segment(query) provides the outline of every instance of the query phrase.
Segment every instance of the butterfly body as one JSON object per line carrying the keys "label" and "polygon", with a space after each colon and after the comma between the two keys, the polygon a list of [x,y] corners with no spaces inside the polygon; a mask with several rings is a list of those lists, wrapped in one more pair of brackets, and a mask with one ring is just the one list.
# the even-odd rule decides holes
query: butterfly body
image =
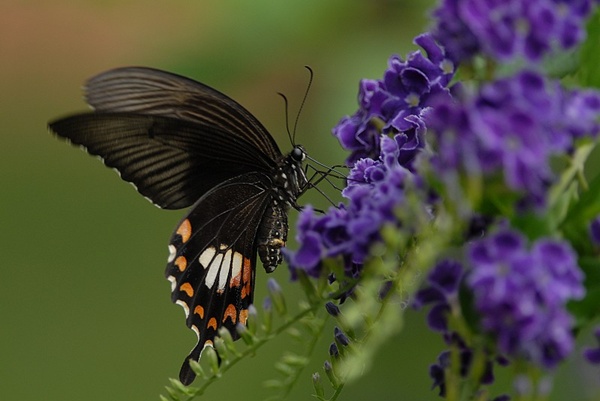
{"label": "butterfly body", "polygon": [[273,175],[275,179],[272,186],[273,190],[272,200],[259,227],[258,242],[258,254],[267,273],[271,273],[283,260],[280,250],[285,244],[287,240],[288,227],[287,214],[290,207],[298,207],[295,202],[301,194],[302,189],[307,187],[308,183],[302,167],[302,163],[305,157],[305,150],[300,146],[296,146],[291,152],[282,159]]}
{"label": "butterfly body", "polygon": [[302,166],[306,151],[297,144],[287,156],[281,153],[271,135],[246,109],[225,95],[203,84],[174,74],[148,68],[131,67],[112,70],[92,78],[86,85],[86,100],[94,108],[94,112],[73,115],[50,123],[50,129],[59,136],[84,147],[91,154],[100,156],[107,166],[115,168],[123,179],[134,184],[139,192],[161,208],[175,209],[193,206],[176,227],[168,245],[169,253],[165,274],[171,285],[171,300],[184,308],[186,325],[196,333],[199,340],[183,363],[179,378],[186,386],[194,380],[195,375],[189,366],[189,359],[198,360],[203,349],[212,345],[220,327],[225,327],[235,340],[238,336],[236,324],[245,324],[253,297],[257,254],[267,272],[272,272],[282,261],[281,249],[286,243],[288,230],[287,213],[309,184]]}
{"label": "butterfly body", "polygon": [[257,236],[258,250],[259,257],[267,273],[271,273],[282,261],[282,257],[280,249],[286,245],[288,228],[287,217],[287,206],[282,206],[275,201],[268,207],[262,222],[260,225],[259,232]]}

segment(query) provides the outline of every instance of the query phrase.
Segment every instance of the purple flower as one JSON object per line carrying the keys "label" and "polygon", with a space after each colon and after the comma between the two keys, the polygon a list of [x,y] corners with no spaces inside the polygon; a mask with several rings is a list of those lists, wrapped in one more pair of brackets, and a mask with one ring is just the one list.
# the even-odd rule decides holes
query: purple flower
{"label": "purple flower", "polygon": [[593,244],[597,246],[600,245],[600,215],[594,218],[590,224],[589,229],[590,237],[592,241]]}
{"label": "purple flower", "polygon": [[502,61],[521,58],[533,62],[538,62],[546,55],[554,50],[569,49],[581,42],[585,35],[585,20],[592,10],[591,0],[493,0],[489,1],[471,0],[443,0],[438,8],[433,11],[435,24],[432,30],[434,38],[445,48],[452,59],[457,63],[465,61],[480,53],[492,58]]}
{"label": "purple flower", "polygon": [[[584,350],[584,356],[586,360],[590,363],[595,365],[599,365],[600,363],[600,347],[592,348],[587,346]],[[600,343],[600,327],[596,327],[594,331],[594,336],[595,336],[598,343]]]}
{"label": "purple flower", "polygon": [[334,335],[335,341],[339,344],[344,347],[348,346],[350,344],[350,340],[349,339],[346,335],[340,328],[336,326],[334,329]]}
{"label": "purple flower", "polygon": [[[439,395],[444,398],[446,394],[446,371],[451,365],[451,352],[446,350],[439,355],[437,363],[430,365],[429,374],[433,381],[432,388],[439,387]],[[446,342],[450,345],[457,347],[459,351],[459,361],[460,365],[458,371],[461,377],[465,378],[469,376],[473,360],[473,350],[467,346],[462,338],[457,333],[449,333],[446,337]],[[493,371],[494,361],[490,356],[486,354],[484,370],[479,378],[479,383],[486,385],[491,385],[494,381],[494,375]]]}
{"label": "purple flower", "polygon": [[382,134],[393,137],[400,146],[400,164],[410,169],[417,152],[424,147],[424,139],[425,127],[422,119],[432,98],[447,92],[446,87],[453,76],[454,66],[445,56],[442,50],[428,33],[415,38],[415,43],[425,49],[426,57],[419,51],[409,54],[406,61],[396,55],[390,58],[382,80],[361,80],[359,87],[359,110],[351,116],[344,117],[333,130],[333,134],[337,137],[343,147],[351,152],[346,163],[351,166],[362,158],[376,159],[379,155]]}
{"label": "purple flower", "polygon": [[380,231],[384,224],[398,224],[395,209],[405,201],[404,188],[406,181],[414,179],[412,173],[400,164],[401,146],[395,139],[384,136],[381,140],[381,153],[378,160],[368,159],[360,159],[349,173],[347,186],[341,194],[347,199],[347,205],[341,205],[337,208],[331,208],[324,215],[317,215],[310,206],[303,210],[298,221],[297,240],[300,245],[297,251],[283,250],[288,261],[294,278],[297,268],[304,270],[309,276],[318,277],[321,271],[321,261],[325,258],[342,257],[345,263],[346,275],[355,278],[360,271],[357,267],[365,261],[372,245],[381,241]]}
{"label": "purple flower", "polygon": [[430,365],[429,370],[429,374],[432,380],[433,380],[432,389],[439,387],[438,395],[441,397],[445,397],[446,391],[445,374],[445,370],[449,365],[448,351],[443,351],[445,352],[438,356],[438,363]]}
{"label": "purple flower", "polygon": [[537,240],[529,250],[526,239],[516,232],[509,229],[504,228],[489,237],[475,242],[470,246],[468,257],[471,267],[467,282],[474,295],[474,304],[480,315],[482,330],[494,336],[499,352],[516,357],[525,357],[546,368],[552,368],[573,350],[573,336],[571,332],[573,320],[565,308],[566,301],[582,298],[584,294],[583,281],[583,274],[577,265],[575,253],[568,244],[556,240],[544,239]]}
{"label": "purple flower", "polygon": [[432,304],[427,318],[429,326],[433,330],[445,333],[448,329],[447,317],[453,306],[457,307],[458,290],[463,274],[463,268],[458,262],[450,260],[443,260],[436,265],[429,275],[427,281],[428,286],[418,291],[413,302],[413,307],[420,308],[428,304]]}
{"label": "purple flower", "polygon": [[562,88],[558,82],[547,80],[536,72],[524,71],[513,77],[502,79],[482,86],[477,94],[463,92],[453,103],[445,97],[435,103],[425,121],[432,133],[437,153],[432,159],[434,167],[441,177],[448,183],[452,180],[456,181],[456,171],[463,172],[470,176],[495,178],[500,175],[509,189],[521,195],[521,206],[544,207],[546,191],[554,178],[549,164],[551,156],[572,151],[574,140],[586,135],[595,135],[600,129],[598,122],[600,110],[600,94],[595,91],[568,91]]}
{"label": "purple flower", "polygon": [[330,344],[329,351],[330,356],[334,358],[334,359],[339,357],[339,350],[337,345],[334,341]]}
{"label": "purple flower", "polygon": [[589,89],[587,90],[574,90],[566,94],[564,113],[565,117],[565,127],[573,138],[579,138],[588,135],[598,136],[599,128],[598,120],[600,115],[600,95],[598,91]]}
{"label": "purple flower", "polygon": [[334,317],[335,317],[339,316],[341,312],[340,311],[339,307],[332,302],[330,301],[325,304],[325,307],[328,313],[329,314]]}

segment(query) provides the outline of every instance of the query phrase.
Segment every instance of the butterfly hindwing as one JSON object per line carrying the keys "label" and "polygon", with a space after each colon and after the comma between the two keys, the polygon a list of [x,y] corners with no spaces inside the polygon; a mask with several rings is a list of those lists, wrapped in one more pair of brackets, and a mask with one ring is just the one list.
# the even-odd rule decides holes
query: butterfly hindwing
{"label": "butterfly hindwing", "polygon": [[254,279],[256,263],[256,242],[257,231],[272,195],[268,190],[270,179],[261,173],[249,173],[227,181],[211,190],[196,203],[190,213],[181,221],[171,239],[169,247],[170,255],[165,274],[172,284],[172,300],[183,307],[186,314],[186,324],[198,335],[198,342],[184,362],[180,374],[180,380],[185,384],[191,383],[195,376],[188,363],[189,359],[198,360],[203,348],[212,345],[219,328],[226,327],[234,339],[238,338],[236,323],[246,324],[248,309],[253,300]]}

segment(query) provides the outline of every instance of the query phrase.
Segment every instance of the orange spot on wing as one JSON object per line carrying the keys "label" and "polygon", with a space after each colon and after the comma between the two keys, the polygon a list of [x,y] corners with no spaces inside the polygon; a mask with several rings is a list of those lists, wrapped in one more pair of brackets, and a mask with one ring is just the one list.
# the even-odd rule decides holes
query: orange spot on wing
{"label": "orange spot on wing", "polygon": [[186,292],[185,293],[189,296],[187,297],[192,297],[194,294],[194,290],[191,285],[190,283],[185,283],[180,286],[180,291]]}
{"label": "orange spot on wing", "polygon": [[202,320],[204,316],[204,309],[201,305],[197,305],[194,309],[194,313],[198,315]]}
{"label": "orange spot on wing", "polygon": [[242,287],[241,296],[243,300],[245,297],[250,295],[252,290],[250,282],[248,282]]}
{"label": "orange spot on wing", "polygon": [[211,346],[209,347],[214,347],[213,341],[211,340],[206,340],[203,346],[204,347]]}
{"label": "orange spot on wing", "polygon": [[240,286],[241,282],[241,277],[242,273],[240,270],[237,275],[231,277],[230,282],[230,288],[236,287]]}
{"label": "orange spot on wing", "polygon": [[178,234],[182,237],[182,242],[185,243],[189,240],[192,234],[192,228],[189,219],[185,219],[178,228],[176,232]]}
{"label": "orange spot on wing", "polygon": [[247,320],[248,316],[248,311],[247,309],[243,309],[240,311],[239,318],[239,322],[245,325],[246,325]]}
{"label": "orange spot on wing", "polygon": [[215,330],[217,330],[217,321],[215,317],[211,317],[213,318],[210,318],[207,324],[207,328],[211,328],[211,327]]}
{"label": "orange spot on wing", "polygon": [[184,256],[180,256],[175,259],[174,263],[178,268],[180,272],[183,272],[187,267],[187,260]]}
{"label": "orange spot on wing", "polygon": [[232,323],[236,324],[237,312],[235,307],[233,304],[229,304],[226,309],[224,313],[223,320],[223,324],[229,316],[230,319],[231,317]]}
{"label": "orange spot on wing", "polygon": [[242,276],[243,274],[243,282],[246,283],[250,281],[252,269],[250,259],[246,258],[244,258],[243,265],[243,271]]}
{"label": "orange spot on wing", "polygon": [[250,294],[252,289],[251,286],[252,268],[251,263],[249,258],[244,258],[242,273],[242,277],[243,285],[241,293],[241,297],[244,298]]}

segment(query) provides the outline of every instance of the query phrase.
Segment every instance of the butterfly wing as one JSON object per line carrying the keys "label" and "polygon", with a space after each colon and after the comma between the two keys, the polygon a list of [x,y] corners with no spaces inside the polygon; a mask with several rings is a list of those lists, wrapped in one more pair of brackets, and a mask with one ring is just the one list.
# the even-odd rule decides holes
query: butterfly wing
{"label": "butterfly wing", "polygon": [[140,193],[162,208],[175,209],[189,206],[210,189],[225,180],[249,171],[269,171],[275,162],[249,142],[233,136],[219,128],[194,122],[156,115],[107,112],[79,114],[52,122],[48,125],[58,136],[69,140],[73,143],[84,146],[89,153],[100,156],[107,166],[115,168],[124,180],[133,183]]}
{"label": "butterfly wing", "polygon": [[127,67],[107,71],[89,79],[85,88],[86,99],[96,112],[72,116],[50,123],[50,129],[58,135],[87,148],[90,153],[100,156],[108,166],[116,168],[124,179],[134,184],[140,193],[162,208],[175,209],[189,206],[212,187],[225,180],[249,171],[270,171],[282,155],[273,138],[259,121],[242,106],[224,94],[196,81],[171,73],[144,67]]}
{"label": "butterfly wing", "polygon": [[194,379],[195,375],[189,366],[189,359],[198,360],[204,347],[212,345],[220,327],[226,327],[234,339],[238,338],[236,323],[246,324],[248,306],[252,303],[256,260],[256,243],[257,231],[267,207],[272,200],[270,179],[262,173],[248,173],[220,184],[198,200],[191,211],[181,222],[173,235],[169,246],[170,254],[165,274],[172,284],[172,301],[182,306],[186,314],[186,324],[197,334],[198,342],[185,360],[180,372],[180,381],[188,386]]}
{"label": "butterfly wing", "polygon": [[85,90],[86,101],[98,112],[121,112],[164,116],[194,122],[202,126],[217,127],[232,136],[248,142],[274,160],[282,155],[274,139],[257,119],[241,105],[221,92],[191,79],[172,73],[145,67],[125,67],[107,71],[92,78],[86,83]]}
{"label": "butterfly wing", "polygon": [[[186,385],[191,383],[195,376],[189,365],[189,359],[198,359],[204,347],[212,345],[220,327],[224,327],[237,339],[236,324],[246,322],[249,307],[252,303],[257,249],[257,235],[274,193],[273,172],[281,167],[282,155],[270,134],[246,109],[225,95],[201,83],[173,74],[148,68],[130,67],[108,71],[88,80],[86,87],[86,99],[95,111],[57,120],[48,125],[58,136],[84,147],[92,154],[100,156],[107,166],[116,168],[123,179],[134,184],[140,193],[161,207],[172,209],[187,207],[196,202],[192,210],[180,224],[171,239],[166,275],[172,284],[172,300],[185,309],[187,326],[197,333],[198,341],[181,368],[180,379]],[[263,240],[271,238],[274,234],[261,233]]]}

